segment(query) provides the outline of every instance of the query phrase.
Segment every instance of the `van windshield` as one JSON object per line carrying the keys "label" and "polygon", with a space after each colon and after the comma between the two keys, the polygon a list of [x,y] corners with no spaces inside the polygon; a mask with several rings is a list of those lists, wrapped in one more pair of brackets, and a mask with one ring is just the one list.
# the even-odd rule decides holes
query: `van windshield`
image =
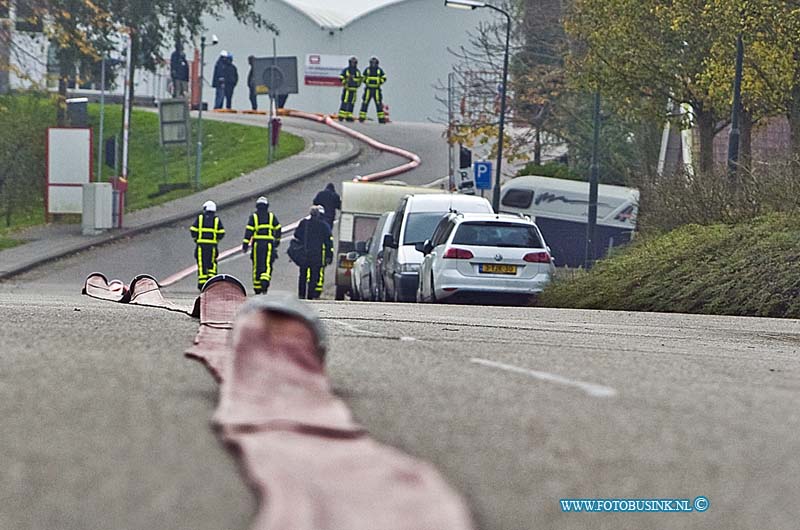
{"label": "van windshield", "polygon": [[479,222],[468,222],[460,225],[451,243],[464,245],[477,246],[523,248],[542,248],[543,246],[536,230],[533,226],[517,223]]}
{"label": "van windshield", "polygon": [[447,213],[437,212],[418,212],[408,214],[403,241],[403,245],[412,245],[430,239],[439,221]]}

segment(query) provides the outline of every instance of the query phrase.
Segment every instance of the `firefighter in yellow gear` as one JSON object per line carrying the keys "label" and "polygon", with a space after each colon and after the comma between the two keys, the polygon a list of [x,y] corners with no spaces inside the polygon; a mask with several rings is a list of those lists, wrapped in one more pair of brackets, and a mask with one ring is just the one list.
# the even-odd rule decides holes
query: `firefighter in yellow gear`
{"label": "firefighter in yellow gear", "polygon": [[256,211],[251,214],[246,225],[242,247],[242,251],[246,254],[252,242],[252,254],[253,286],[256,294],[266,294],[270,286],[273,264],[278,255],[277,248],[280,244],[281,236],[281,225],[275,214],[269,211],[269,202],[266,197],[262,196],[256,200]]}
{"label": "firefighter in yellow gear", "polygon": [[340,78],[343,88],[341,99],[341,103],[338,117],[340,121],[354,121],[353,113],[357,97],[357,92],[362,82],[362,75],[357,66],[357,58],[353,56],[349,58],[349,65],[340,73]]}
{"label": "firefighter in yellow gear", "polygon": [[383,69],[379,65],[378,57],[371,57],[369,66],[363,71],[362,77],[365,87],[362,104],[359,116],[359,121],[362,122],[366,120],[369,103],[374,100],[377,112],[378,121],[382,124],[386,122],[385,115],[383,107],[382,86],[386,81],[386,75]]}
{"label": "firefighter in yellow gear", "polygon": [[217,274],[218,243],[225,236],[225,228],[216,213],[216,204],[212,201],[206,201],[203,205],[203,210],[190,228],[190,232],[196,244],[197,274],[198,289],[201,290],[207,281]]}

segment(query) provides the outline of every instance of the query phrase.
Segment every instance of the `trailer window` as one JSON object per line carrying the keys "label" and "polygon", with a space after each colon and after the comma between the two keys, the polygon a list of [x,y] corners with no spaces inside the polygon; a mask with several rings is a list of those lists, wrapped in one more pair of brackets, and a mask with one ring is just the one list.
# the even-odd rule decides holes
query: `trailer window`
{"label": "trailer window", "polygon": [[355,219],[353,233],[353,241],[365,241],[371,237],[375,230],[379,218],[371,217],[355,216]]}
{"label": "trailer window", "polygon": [[526,208],[530,207],[532,202],[534,193],[533,190],[517,189],[511,189],[503,196],[502,205],[517,208]]}

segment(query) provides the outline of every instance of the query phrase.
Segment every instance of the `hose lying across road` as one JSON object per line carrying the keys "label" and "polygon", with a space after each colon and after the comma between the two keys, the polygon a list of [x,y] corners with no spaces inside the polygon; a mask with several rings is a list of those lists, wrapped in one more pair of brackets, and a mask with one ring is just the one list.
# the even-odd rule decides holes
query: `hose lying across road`
{"label": "hose lying across road", "polygon": [[318,114],[286,109],[280,109],[278,114],[282,115],[306,119],[323,123],[334,129],[365,143],[378,150],[385,152],[391,153],[409,160],[410,161],[399,166],[382,171],[353,178],[357,181],[376,181],[385,178],[398,175],[411,170],[419,166],[421,162],[419,156],[409,151],[382,143],[362,133],[353,130],[339,123],[328,115]]}
{"label": "hose lying across road", "polygon": [[[389,153],[408,159],[408,162],[382,171],[355,177],[353,181],[372,182],[398,175],[414,169],[420,165],[421,161],[419,156],[409,151],[380,142],[362,133],[353,130],[339,123],[328,115],[287,109],[279,109],[279,115],[304,119],[324,124],[338,131],[364,143],[378,150]],[[162,287],[166,287],[172,285],[196,272],[198,266],[194,265],[163,279],[159,282]],[[222,261],[234,255],[241,250],[239,246],[219,252],[218,260]],[[283,234],[288,234],[293,232],[299,224],[299,220],[283,227]]]}
{"label": "hose lying across road", "polygon": [[247,304],[246,288],[232,276],[218,274],[206,283],[193,308],[182,308],[163,297],[157,281],[148,275],[138,275],[128,287],[97,272],[87,278],[83,291],[85,295],[114,302],[149,306],[187,313],[199,319],[199,329],[185,356],[202,362],[221,386],[219,401],[213,420],[217,433],[241,461],[245,477],[259,495],[259,510],[251,529],[257,530],[474,530],[466,504],[433,466],[373,440],[361,425],[357,424],[343,399],[334,394],[324,366],[326,341],[317,317],[304,304],[272,294],[251,299]]}

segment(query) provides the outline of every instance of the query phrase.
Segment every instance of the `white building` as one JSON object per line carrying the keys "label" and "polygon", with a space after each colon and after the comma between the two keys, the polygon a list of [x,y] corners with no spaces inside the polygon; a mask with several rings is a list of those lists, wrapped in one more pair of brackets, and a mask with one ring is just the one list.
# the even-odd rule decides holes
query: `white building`
{"label": "white building", "polygon": [[[247,56],[269,57],[273,56],[273,38],[279,56],[296,56],[298,61],[299,94],[289,96],[286,107],[312,112],[338,112],[341,87],[304,85],[305,58],[308,54],[358,56],[360,69],[367,67],[370,56],[376,55],[389,78],[382,91],[392,121],[412,121],[443,120],[447,109],[435,97],[446,98],[446,91],[436,91],[435,85],[445,85],[455,59],[448,49],[456,49],[467,44],[469,36],[480,22],[494,16],[490,10],[480,9],[472,11],[446,8],[443,0],[257,0],[255,7],[258,13],[278,27],[278,34],[240,24],[229,11],[206,17],[207,36],[204,101],[213,106],[214,92],[209,86],[217,56],[223,50],[233,53],[240,80],[234,95],[234,108],[249,109],[247,85]],[[50,46],[43,34],[15,31],[13,7],[9,19],[3,20],[11,32],[14,48],[10,53],[11,73],[4,78],[13,90],[33,86],[56,88],[56,75],[47,76],[52,60]],[[136,76],[136,92],[137,96],[168,97],[168,65],[153,74],[139,70]],[[122,94],[122,77],[109,87],[112,93]],[[193,60],[193,44],[185,44],[188,60]],[[123,43],[112,57],[124,58]],[[210,35],[218,35],[219,43],[212,47]],[[260,96],[259,107],[266,107],[266,99]],[[164,50],[167,61],[172,50]],[[0,49],[0,55],[8,54],[8,50]],[[361,88],[356,108],[361,104]],[[369,116],[376,116],[372,105]]]}
{"label": "white building", "polygon": [[[447,96],[434,90],[434,85],[445,82],[455,60],[447,48],[456,49],[467,44],[469,32],[493,14],[487,9],[470,11],[447,8],[441,0],[258,0],[255,7],[261,15],[277,25],[279,33],[275,39],[278,56],[297,56],[300,94],[289,96],[286,106],[306,111],[334,113],[338,110],[341,88],[303,85],[304,64],[307,54],[354,55],[359,58],[359,69],[366,67],[370,56],[378,56],[388,78],[383,90],[385,102],[389,105],[391,119],[397,121],[426,121],[430,118],[442,117],[446,111],[435,98]],[[216,46],[206,48],[206,79],[210,78],[217,55],[223,50],[233,53],[235,63],[239,70],[240,82],[234,95],[234,107],[241,109],[249,108],[246,83],[248,55],[273,56],[273,33],[241,25],[230,14],[223,14],[221,19],[209,18],[206,22],[209,36],[215,33],[221,42]],[[213,102],[213,92],[206,87],[204,94],[205,102]],[[370,107],[370,115],[374,117],[374,107]],[[361,105],[361,89],[357,105]]]}

